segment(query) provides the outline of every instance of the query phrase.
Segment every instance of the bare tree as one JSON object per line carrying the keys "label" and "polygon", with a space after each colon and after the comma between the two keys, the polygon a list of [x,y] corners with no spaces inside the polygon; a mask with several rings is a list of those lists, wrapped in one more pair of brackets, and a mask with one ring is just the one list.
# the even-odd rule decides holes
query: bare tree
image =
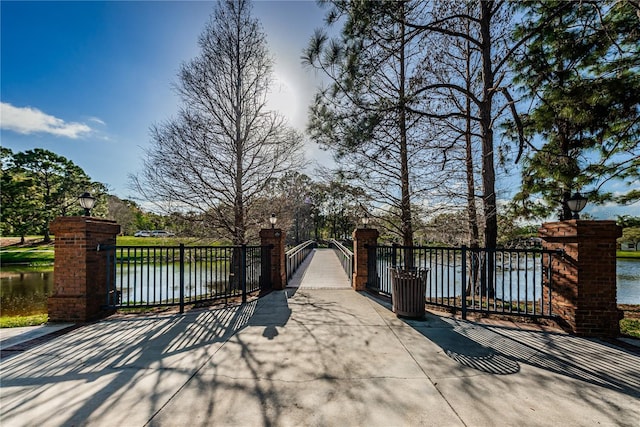
{"label": "bare tree", "polygon": [[152,146],[147,150],[142,174],[132,177],[133,186],[147,199],[163,209],[201,212],[215,229],[219,229],[236,244],[247,243],[247,227],[258,222],[252,204],[262,196],[269,180],[302,163],[302,136],[289,126],[283,116],[267,109],[267,102],[272,76],[273,61],[268,51],[265,35],[258,20],[251,16],[251,3],[245,0],[219,2],[199,40],[201,55],[181,66],[176,90],[182,101],[182,108],[176,117],[156,125],[151,128]]}

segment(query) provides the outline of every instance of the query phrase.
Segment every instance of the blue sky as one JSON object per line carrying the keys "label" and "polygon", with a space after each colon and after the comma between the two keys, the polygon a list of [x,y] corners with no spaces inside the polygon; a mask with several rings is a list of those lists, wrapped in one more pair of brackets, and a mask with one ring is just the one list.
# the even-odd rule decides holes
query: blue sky
{"label": "blue sky", "polygon": [[[197,39],[216,4],[210,1],[159,1],[61,2],[1,1],[0,5],[1,25],[0,97],[1,101],[2,145],[18,152],[39,147],[67,157],[86,171],[91,178],[107,184],[112,193],[124,198],[135,196],[128,187],[128,175],[140,171],[144,148],[149,147],[149,127],[171,117],[178,109],[179,101],[172,90],[180,64],[198,55]],[[313,1],[256,1],[253,14],[262,22],[275,63],[276,83],[272,90],[272,106],[288,117],[294,127],[304,131],[308,106],[322,78],[301,65],[300,56],[314,30],[323,26],[324,11]],[[640,215],[640,202],[624,208],[613,205],[588,206],[588,211],[599,219],[612,219],[619,214]],[[314,143],[306,142],[306,157],[322,164],[331,163],[329,154],[320,150]],[[520,184],[512,179],[497,183],[504,191],[501,198]]]}
{"label": "blue sky", "polygon": [[[92,179],[108,184],[113,193],[121,197],[133,195],[127,184],[127,176],[140,170],[143,151],[149,144],[148,132],[151,125],[169,118],[178,110],[179,102],[172,89],[180,64],[198,55],[197,40],[216,3],[207,1],[181,2],[152,1],[144,2],[13,2],[1,1],[1,61],[2,145],[16,151],[41,147],[66,157],[84,169]],[[292,125],[303,131],[306,121],[307,106],[321,78],[301,65],[300,56],[315,28],[322,26],[324,11],[313,1],[259,1],[254,4],[254,15],[261,20],[275,61],[276,83],[272,90],[272,105],[288,117]],[[326,161],[330,156],[308,142],[307,157]]]}

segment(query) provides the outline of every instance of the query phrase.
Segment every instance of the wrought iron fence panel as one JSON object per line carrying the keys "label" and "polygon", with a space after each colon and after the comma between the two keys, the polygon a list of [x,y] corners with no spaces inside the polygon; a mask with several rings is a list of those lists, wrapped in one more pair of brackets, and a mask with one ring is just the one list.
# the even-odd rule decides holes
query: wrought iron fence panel
{"label": "wrought iron fence panel", "polygon": [[468,311],[525,316],[553,316],[551,300],[553,281],[551,274],[551,261],[554,256],[559,256],[562,252],[537,249],[504,249],[453,247],[407,247],[395,245],[369,247],[368,276],[367,287],[371,290],[392,297],[391,268],[429,270],[427,284],[425,302],[432,305],[461,310],[464,317]]}
{"label": "wrought iron fence panel", "polygon": [[238,297],[245,301],[248,293],[270,289],[270,255],[271,247],[251,246],[181,246],[115,246],[98,248],[107,256],[107,276],[106,305],[111,307],[124,308],[157,307],[179,305],[182,312],[185,304],[196,304]]}

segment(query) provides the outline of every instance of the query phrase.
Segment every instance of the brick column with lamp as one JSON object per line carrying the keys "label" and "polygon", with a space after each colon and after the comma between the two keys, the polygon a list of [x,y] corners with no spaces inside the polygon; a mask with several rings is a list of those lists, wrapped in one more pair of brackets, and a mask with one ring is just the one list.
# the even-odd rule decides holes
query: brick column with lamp
{"label": "brick column with lamp", "polygon": [[98,250],[99,246],[116,246],[116,237],[120,232],[120,225],[110,220],[84,216],[80,217],[60,217],[51,222],[50,229],[55,238],[54,285],[53,293],[48,299],[48,313],[50,322],[84,322],[108,316],[115,311],[104,308],[107,298],[107,259],[106,252]]}
{"label": "brick column with lamp", "polygon": [[[539,236],[543,241],[543,249],[564,250],[564,256],[553,256],[551,270],[552,312],[561,318],[563,327],[573,333],[579,335],[601,337],[616,337],[619,333],[619,322],[621,314],[617,307],[616,278],[616,239],[622,235],[622,229],[613,221],[591,221],[575,219],[574,220],[546,223],[539,229]],[[548,291],[548,277],[545,281],[544,296]]]}
{"label": "brick column with lamp", "polygon": [[271,224],[271,228],[267,229],[261,229],[259,234],[260,236],[262,246],[268,246],[273,245],[273,249],[271,251],[271,281],[272,289],[277,290],[281,290],[286,288],[287,283],[285,261],[285,243],[286,233],[280,229],[275,227],[277,218],[273,213],[270,219]]}

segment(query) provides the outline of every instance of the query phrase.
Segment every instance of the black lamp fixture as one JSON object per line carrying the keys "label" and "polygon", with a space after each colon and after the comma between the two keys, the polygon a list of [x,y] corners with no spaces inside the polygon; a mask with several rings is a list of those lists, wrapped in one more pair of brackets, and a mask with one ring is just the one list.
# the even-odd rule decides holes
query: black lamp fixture
{"label": "black lamp fixture", "polygon": [[363,225],[363,228],[368,228],[368,226],[370,219],[367,213],[365,212],[364,216],[362,217],[361,221]]}
{"label": "black lamp fixture", "polygon": [[579,219],[579,212],[583,210],[587,203],[588,199],[584,196],[579,193],[580,192],[575,192],[567,201],[567,205],[569,209],[573,214],[572,219]]}
{"label": "black lamp fixture", "polygon": [[95,206],[96,200],[89,192],[84,192],[78,199],[80,204],[83,209],[84,207],[84,216],[90,216],[90,210]]}
{"label": "black lamp fixture", "polygon": [[277,222],[277,217],[275,213],[272,213],[269,219],[270,225],[271,223],[271,228],[274,229]]}

